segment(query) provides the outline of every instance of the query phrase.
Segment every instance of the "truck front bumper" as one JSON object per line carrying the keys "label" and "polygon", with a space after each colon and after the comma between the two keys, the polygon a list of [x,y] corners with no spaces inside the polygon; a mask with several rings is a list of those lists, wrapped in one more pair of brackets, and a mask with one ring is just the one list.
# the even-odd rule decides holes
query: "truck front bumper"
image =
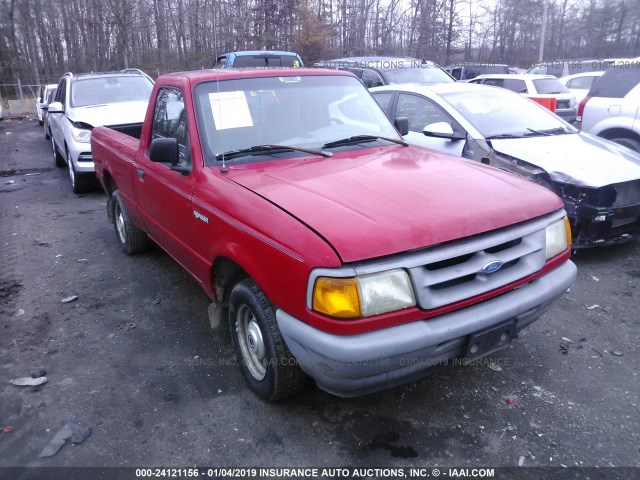
{"label": "truck front bumper", "polygon": [[578,270],[570,260],[559,267],[526,285],[481,303],[431,319],[413,322],[363,334],[342,336],[330,334],[312,327],[279,309],[276,313],[279,328],[289,349],[298,361],[303,371],[313,378],[321,389],[333,394],[346,397],[366,394],[418,379],[436,372],[452,359],[465,356],[470,338],[473,334],[513,320],[515,332],[534,321],[573,284]]}

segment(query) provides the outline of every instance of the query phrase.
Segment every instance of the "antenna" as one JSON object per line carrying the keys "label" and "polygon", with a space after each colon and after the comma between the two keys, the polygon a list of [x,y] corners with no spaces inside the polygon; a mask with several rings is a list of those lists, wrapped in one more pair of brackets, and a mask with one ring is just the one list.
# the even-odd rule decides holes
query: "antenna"
{"label": "antenna", "polygon": [[[224,139],[224,134],[220,128],[221,135],[220,136],[220,142],[222,149],[222,166],[219,172],[225,174],[229,172],[226,166],[225,156]],[[214,51],[216,56],[217,54],[218,42],[217,38],[218,28],[215,5],[213,10],[213,14],[214,26],[213,24],[214,31],[213,39],[214,41]],[[222,113],[221,109],[219,77],[219,70],[215,70],[217,75],[216,82],[218,96],[218,100],[219,118],[222,118]],[[215,121],[214,126],[215,128]]]}

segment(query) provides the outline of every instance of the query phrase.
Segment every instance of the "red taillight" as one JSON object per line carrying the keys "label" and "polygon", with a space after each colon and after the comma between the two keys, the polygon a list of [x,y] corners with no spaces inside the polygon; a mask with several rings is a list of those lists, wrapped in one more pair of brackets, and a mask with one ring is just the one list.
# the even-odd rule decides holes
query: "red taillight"
{"label": "red taillight", "polygon": [[580,103],[578,107],[576,119],[577,122],[581,122],[584,110],[586,103],[592,98],[588,96],[586,96]]}

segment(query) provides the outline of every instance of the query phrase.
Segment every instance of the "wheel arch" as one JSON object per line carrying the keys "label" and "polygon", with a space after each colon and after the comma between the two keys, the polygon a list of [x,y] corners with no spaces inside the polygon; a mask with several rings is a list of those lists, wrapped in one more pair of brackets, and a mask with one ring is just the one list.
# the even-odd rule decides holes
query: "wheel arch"
{"label": "wheel arch", "polygon": [[103,169],[102,184],[106,194],[107,194],[110,199],[113,195],[113,194],[118,188],[116,183],[113,177],[107,169]]}
{"label": "wheel arch", "polygon": [[214,300],[219,303],[226,306],[228,302],[231,291],[234,285],[240,281],[247,278],[251,278],[256,281],[241,265],[232,259],[226,256],[219,256],[213,262],[210,274],[211,290],[215,296]]}
{"label": "wheel arch", "polygon": [[640,135],[634,131],[630,129],[614,127],[615,128],[609,128],[599,133],[598,136],[610,140],[616,138],[622,138],[620,137],[630,138],[635,140],[640,141]]}

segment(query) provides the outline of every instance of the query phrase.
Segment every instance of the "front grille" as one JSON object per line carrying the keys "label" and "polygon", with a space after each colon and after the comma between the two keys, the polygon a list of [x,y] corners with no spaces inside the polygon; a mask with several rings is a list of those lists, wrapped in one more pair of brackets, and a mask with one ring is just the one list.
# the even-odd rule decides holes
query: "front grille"
{"label": "front grille", "polygon": [[[547,217],[474,237],[441,245],[415,255],[411,260],[412,266],[408,269],[415,289],[418,306],[423,309],[433,309],[473,297],[507,285],[536,272],[545,265],[546,228],[551,219]],[[482,273],[483,267],[496,260],[501,262],[502,266],[497,272],[489,274]],[[418,259],[421,263],[416,265]]]}
{"label": "front grille", "polygon": [[93,161],[92,156],[93,155],[89,152],[83,152],[78,155],[78,161],[81,162],[91,162]]}

